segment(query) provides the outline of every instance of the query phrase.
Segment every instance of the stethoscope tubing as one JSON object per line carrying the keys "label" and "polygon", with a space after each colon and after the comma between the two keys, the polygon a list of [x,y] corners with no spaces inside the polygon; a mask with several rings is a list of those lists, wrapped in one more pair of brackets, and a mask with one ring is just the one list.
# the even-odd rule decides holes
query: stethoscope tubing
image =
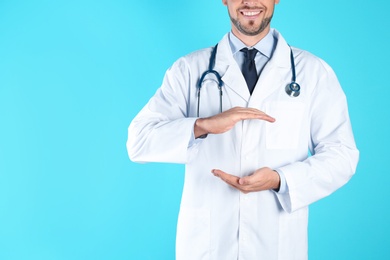
{"label": "stethoscope tubing", "polygon": [[[222,102],[223,92],[222,88],[223,84],[222,78],[218,72],[214,70],[215,63],[218,44],[213,48],[210,58],[209,65],[209,69],[202,73],[197,86],[198,90],[197,95],[198,100],[197,107],[197,118],[200,114],[200,94],[202,87],[203,82],[205,78],[208,74],[214,74],[218,82],[218,87],[220,95],[219,94],[220,100],[220,113],[222,113]],[[296,81],[296,75],[295,62],[293,52],[290,46],[290,55],[292,75],[292,82],[288,84],[285,88],[287,95],[291,97],[298,97],[300,94],[300,85]]]}
{"label": "stethoscope tubing", "polygon": [[199,117],[200,103],[200,94],[203,82],[205,77],[209,74],[214,74],[217,79],[218,83],[218,87],[220,95],[220,113],[222,113],[222,100],[223,92],[222,88],[223,84],[222,78],[218,72],[214,70],[216,56],[218,45],[217,43],[213,49],[213,50],[210,57],[209,66],[208,70],[203,73],[200,78],[198,84],[198,98],[197,113],[197,117]]}

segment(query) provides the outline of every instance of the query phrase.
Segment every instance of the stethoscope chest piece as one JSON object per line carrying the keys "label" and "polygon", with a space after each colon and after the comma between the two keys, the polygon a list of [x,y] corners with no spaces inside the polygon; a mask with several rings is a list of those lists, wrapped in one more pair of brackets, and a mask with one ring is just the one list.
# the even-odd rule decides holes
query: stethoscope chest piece
{"label": "stethoscope chest piece", "polygon": [[291,97],[298,97],[300,94],[300,85],[294,81],[292,82],[285,87],[285,90],[287,94]]}

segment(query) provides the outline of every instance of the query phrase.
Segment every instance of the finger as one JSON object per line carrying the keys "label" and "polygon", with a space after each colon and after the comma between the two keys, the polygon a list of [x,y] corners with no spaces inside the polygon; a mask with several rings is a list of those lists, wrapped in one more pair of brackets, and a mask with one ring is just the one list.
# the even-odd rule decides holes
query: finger
{"label": "finger", "polygon": [[275,118],[257,109],[253,108],[243,108],[237,111],[237,112],[239,115],[241,120],[252,119],[257,119],[264,120],[270,122],[275,122]]}
{"label": "finger", "polygon": [[276,119],[268,115],[264,114],[264,115],[259,118],[259,119],[270,122],[271,123],[275,122],[276,120]]}
{"label": "finger", "polygon": [[236,180],[238,181],[239,178],[238,177],[225,172],[217,169],[213,169],[211,172],[216,176],[224,180],[229,180],[234,182]]}
{"label": "finger", "polygon": [[266,114],[262,112],[260,113],[255,114],[255,115],[254,119],[258,119],[270,122],[272,123],[276,121],[276,119],[267,114]]}
{"label": "finger", "polygon": [[[253,180],[252,180],[251,176],[243,177],[245,178],[240,178],[234,175],[229,174],[223,171],[216,169],[215,169],[211,171],[214,175],[214,176],[218,177],[230,186],[240,191],[241,192],[246,194],[254,190],[252,186],[252,184]],[[244,179],[249,182],[248,183],[247,185],[242,185],[238,182],[242,179]],[[250,181],[247,180],[250,179]]]}
{"label": "finger", "polygon": [[220,170],[215,169],[211,171],[214,175],[214,176],[218,177],[223,181],[227,183],[229,185],[237,189],[241,190],[238,181],[239,181],[239,177],[229,174]]}

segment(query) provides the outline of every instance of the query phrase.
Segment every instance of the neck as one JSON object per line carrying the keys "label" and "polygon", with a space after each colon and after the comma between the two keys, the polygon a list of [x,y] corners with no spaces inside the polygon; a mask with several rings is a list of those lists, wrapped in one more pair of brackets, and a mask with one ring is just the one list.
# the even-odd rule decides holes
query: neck
{"label": "neck", "polygon": [[270,26],[269,26],[266,28],[260,33],[256,35],[252,36],[246,35],[242,33],[233,26],[232,29],[232,33],[246,45],[246,46],[251,47],[255,45],[260,41],[268,34],[270,30]]}

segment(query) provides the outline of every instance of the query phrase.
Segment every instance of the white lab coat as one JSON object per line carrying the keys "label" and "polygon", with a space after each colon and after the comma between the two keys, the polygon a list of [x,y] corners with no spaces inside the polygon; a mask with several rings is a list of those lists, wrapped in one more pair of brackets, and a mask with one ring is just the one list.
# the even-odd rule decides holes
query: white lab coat
{"label": "white lab coat", "polygon": [[[254,120],[247,120],[239,123],[231,130],[221,135],[212,135],[189,146],[197,110],[197,83],[202,73],[207,69],[212,48],[200,50],[179,59],[167,72],[161,87],[142,110],[130,124],[127,148],[131,160],[142,162],[169,162],[186,164],[185,179],[177,229],[176,256],[178,260],[204,259],[225,260],[235,259],[296,260],[307,260],[307,241],[308,205],[332,193],[346,183],[355,172],[359,154],[354,141],[348,113],[346,98],[332,69],[322,60],[305,51],[293,47],[296,66],[297,80],[301,87],[301,93],[297,98],[286,95],[285,88],[292,78],[289,46],[278,31],[271,29],[277,40],[277,45],[273,55],[261,73],[254,92],[250,95],[239,67],[233,57],[227,35],[219,43],[215,68],[221,75],[223,82],[223,111],[236,106],[257,108],[276,118],[276,123]],[[210,170],[216,168],[238,176],[247,176],[265,165],[284,173],[289,191],[284,194],[268,191],[243,194],[212,175]],[[201,93],[200,118],[219,114],[219,94],[214,76],[206,77]],[[309,158],[308,151],[314,155]]]}

